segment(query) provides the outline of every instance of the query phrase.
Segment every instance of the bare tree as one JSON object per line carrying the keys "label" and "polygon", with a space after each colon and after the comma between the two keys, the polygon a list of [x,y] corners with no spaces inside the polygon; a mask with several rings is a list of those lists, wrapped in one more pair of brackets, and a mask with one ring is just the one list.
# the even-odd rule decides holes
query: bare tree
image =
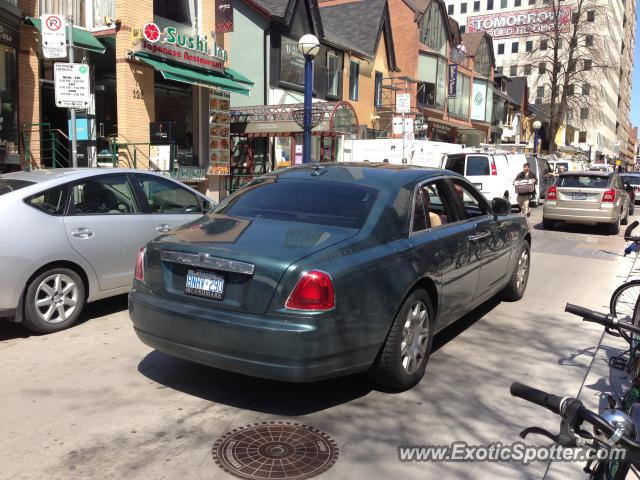
{"label": "bare tree", "polygon": [[601,0],[548,0],[547,7],[552,16],[544,23],[545,31],[539,35],[531,52],[526,53],[524,58],[539,72],[535,83],[536,87],[544,86],[549,93],[542,98],[548,99],[550,120],[549,143],[549,152],[556,151],[555,137],[559,128],[571,114],[581,117],[582,108],[597,107],[590,108],[588,122],[592,124],[602,119],[602,108],[597,108],[604,99],[600,86],[612,73],[618,71],[619,46],[614,45],[609,30],[609,10]]}

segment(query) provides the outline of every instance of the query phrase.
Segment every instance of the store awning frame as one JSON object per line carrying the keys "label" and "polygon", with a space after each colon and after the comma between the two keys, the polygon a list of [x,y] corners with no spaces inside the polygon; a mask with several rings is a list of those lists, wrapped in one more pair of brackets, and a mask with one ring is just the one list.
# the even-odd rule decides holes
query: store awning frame
{"label": "store awning frame", "polygon": [[[79,28],[73,27],[72,31],[74,47],[100,54],[104,54],[107,48],[90,32]],[[40,32],[42,32],[41,20],[34,17],[26,17],[25,20],[27,24],[31,24],[33,26]]]}
{"label": "store awning frame", "polygon": [[188,66],[175,63],[167,62],[160,60],[144,52],[134,52],[135,58],[150,66],[161,73],[165,79],[194,85],[198,85],[210,88],[216,88],[244,95],[249,95],[249,89],[244,85],[232,80],[221,74],[217,74],[203,70],[192,68]]}
{"label": "store awning frame", "polygon": [[241,73],[234,69],[229,67],[225,67],[225,75],[235,82],[242,83],[251,86],[253,86],[255,83]]}

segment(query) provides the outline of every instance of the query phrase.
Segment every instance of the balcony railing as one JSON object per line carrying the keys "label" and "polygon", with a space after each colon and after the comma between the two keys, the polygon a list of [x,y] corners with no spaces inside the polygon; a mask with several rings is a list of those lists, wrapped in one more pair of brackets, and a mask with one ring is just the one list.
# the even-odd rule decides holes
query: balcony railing
{"label": "balcony railing", "polygon": [[109,23],[115,19],[115,0],[44,0],[44,12],[49,13],[73,17],[73,21],[75,26],[88,29],[100,28],[109,26]]}

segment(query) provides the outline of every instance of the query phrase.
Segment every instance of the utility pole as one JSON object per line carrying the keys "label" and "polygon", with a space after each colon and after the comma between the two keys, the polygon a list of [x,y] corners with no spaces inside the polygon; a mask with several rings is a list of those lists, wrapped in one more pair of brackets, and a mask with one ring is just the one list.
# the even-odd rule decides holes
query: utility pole
{"label": "utility pole", "polygon": [[[78,168],[77,157],[77,143],[76,120],[76,112],[75,108],[70,108],[71,124],[71,140],[72,168]],[[69,47],[68,54],[69,63],[74,64],[74,52],[73,29],[73,15],[68,15],[67,25],[68,31],[67,31]]]}

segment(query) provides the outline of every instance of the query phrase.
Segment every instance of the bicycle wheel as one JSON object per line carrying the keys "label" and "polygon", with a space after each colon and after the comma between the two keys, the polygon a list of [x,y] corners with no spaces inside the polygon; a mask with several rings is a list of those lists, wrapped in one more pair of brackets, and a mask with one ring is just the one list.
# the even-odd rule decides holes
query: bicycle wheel
{"label": "bicycle wheel", "polygon": [[610,305],[611,314],[623,321],[631,322],[633,318],[635,306],[640,295],[640,278],[623,284],[616,289],[611,296]]}

